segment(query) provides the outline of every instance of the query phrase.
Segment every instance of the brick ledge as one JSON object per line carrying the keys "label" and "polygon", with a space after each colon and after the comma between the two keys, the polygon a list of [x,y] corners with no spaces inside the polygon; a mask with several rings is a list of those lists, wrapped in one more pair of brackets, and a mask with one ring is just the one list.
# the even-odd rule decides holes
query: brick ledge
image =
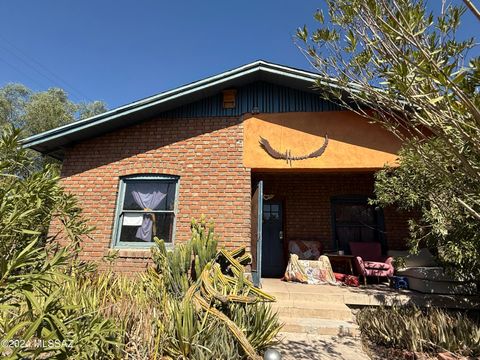
{"label": "brick ledge", "polygon": [[113,253],[118,251],[118,254],[119,258],[139,258],[146,259],[151,258],[151,251],[148,249],[111,249],[109,253]]}

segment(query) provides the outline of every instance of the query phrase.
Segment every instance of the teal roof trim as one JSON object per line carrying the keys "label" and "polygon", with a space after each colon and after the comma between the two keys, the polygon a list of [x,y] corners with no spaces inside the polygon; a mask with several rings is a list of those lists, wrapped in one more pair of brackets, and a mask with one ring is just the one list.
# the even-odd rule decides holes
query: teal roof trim
{"label": "teal roof trim", "polygon": [[168,91],[161,93],[106,112],[99,115],[69,124],[32,136],[23,140],[22,145],[61,159],[63,155],[63,148],[74,142],[93,137],[116,129],[134,124],[162,113],[214,95],[223,89],[230,87],[237,87],[257,81],[264,81],[308,92],[314,92],[313,87],[319,76],[315,73],[262,61],[257,61]]}

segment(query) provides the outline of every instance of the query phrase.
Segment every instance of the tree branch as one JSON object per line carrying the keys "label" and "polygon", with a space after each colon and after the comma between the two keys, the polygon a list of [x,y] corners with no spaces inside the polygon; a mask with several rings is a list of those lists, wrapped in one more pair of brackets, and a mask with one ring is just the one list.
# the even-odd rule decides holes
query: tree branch
{"label": "tree branch", "polygon": [[469,9],[477,18],[480,22],[480,12],[475,6],[472,2],[471,0],[463,0],[464,3]]}

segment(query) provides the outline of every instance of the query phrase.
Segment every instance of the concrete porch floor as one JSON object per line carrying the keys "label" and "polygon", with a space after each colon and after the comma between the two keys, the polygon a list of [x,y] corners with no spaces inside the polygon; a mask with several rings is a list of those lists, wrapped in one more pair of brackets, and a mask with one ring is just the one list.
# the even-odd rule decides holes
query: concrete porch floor
{"label": "concrete porch floor", "polygon": [[425,294],[414,291],[406,290],[395,290],[387,286],[387,284],[376,284],[357,287],[338,286],[328,285],[314,285],[284,282],[279,279],[262,279],[262,289],[268,293],[275,296],[278,301],[290,300],[291,301],[307,301],[340,303],[350,306],[370,306],[391,305],[395,303],[406,304],[412,304],[423,307],[434,306],[455,309],[476,309],[480,308],[480,295],[474,295],[472,296],[464,295]]}

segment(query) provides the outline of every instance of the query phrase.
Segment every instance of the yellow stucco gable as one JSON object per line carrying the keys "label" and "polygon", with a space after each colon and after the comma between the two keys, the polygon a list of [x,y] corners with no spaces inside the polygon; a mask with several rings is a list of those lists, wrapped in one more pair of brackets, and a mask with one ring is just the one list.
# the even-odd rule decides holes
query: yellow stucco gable
{"label": "yellow stucco gable", "polygon": [[[333,112],[257,114],[245,119],[244,124],[244,146],[243,161],[245,167],[257,169],[302,169],[345,170],[378,169],[387,164],[396,166],[397,152],[402,144],[399,140],[379,125],[370,123],[364,118],[348,111]],[[325,135],[329,138],[328,146],[325,151],[320,157],[288,162],[284,160],[272,158],[260,145],[260,138],[267,139],[272,147],[280,152],[284,153],[289,150],[292,156],[300,156],[309,154],[321,147],[324,143]]]}

